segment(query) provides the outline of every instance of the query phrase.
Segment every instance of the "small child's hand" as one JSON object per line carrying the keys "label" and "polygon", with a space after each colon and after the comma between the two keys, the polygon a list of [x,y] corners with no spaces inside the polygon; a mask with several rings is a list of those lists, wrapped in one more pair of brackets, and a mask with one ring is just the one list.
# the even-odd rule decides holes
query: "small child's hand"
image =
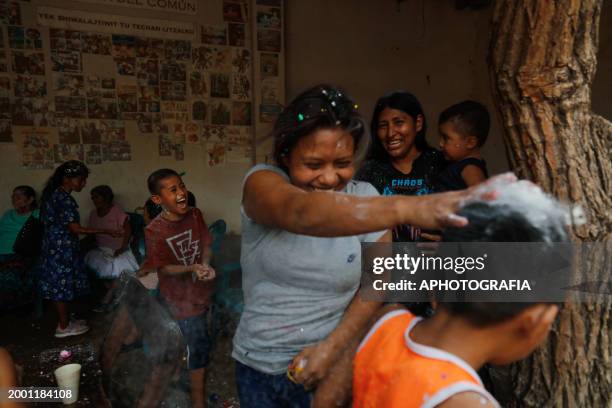
{"label": "small child's hand", "polygon": [[192,271],[196,276],[198,280],[207,281],[214,279],[216,275],[215,271],[210,265],[206,264],[193,264],[192,267]]}
{"label": "small child's hand", "polygon": [[110,230],[109,229],[108,234],[115,238],[119,238],[123,236],[124,232],[123,230]]}
{"label": "small child's hand", "polygon": [[120,255],[128,250],[128,248],[126,247],[122,247],[113,252],[115,253],[112,255],[115,257],[121,256]]}
{"label": "small child's hand", "polygon": [[151,273],[152,271],[152,270],[148,268],[145,268],[141,269],[136,272],[136,276],[139,277],[143,277]]}

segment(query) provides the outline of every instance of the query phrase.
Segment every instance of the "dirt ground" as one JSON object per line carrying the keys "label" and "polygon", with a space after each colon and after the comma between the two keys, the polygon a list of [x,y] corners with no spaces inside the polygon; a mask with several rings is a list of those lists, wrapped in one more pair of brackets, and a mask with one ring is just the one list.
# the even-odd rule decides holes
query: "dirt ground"
{"label": "dirt ground", "polygon": [[[90,312],[90,305],[80,305],[82,312],[78,317],[86,319],[91,328],[89,332],[79,336],[57,339],[53,336],[56,322],[54,314],[49,305],[44,305],[41,318],[35,318],[36,313],[30,308],[0,314],[1,336],[0,344],[8,349],[17,364],[22,367],[22,375],[21,386],[56,387],[52,370],[66,363],[78,363],[82,365],[79,399],[73,406],[82,407],[107,407],[111,406],[101,386],[102,377],[98,359],[100,347],[114,317],[114,311],[101,314]],[[234,378],[234,363],[230,356],[231,350],[231,340],[235,326],[236,317],[230,318],[226,317],[221,320],[221,328],[207,373],[207,393],[209,397],[209,407],[238,407]],[[150,368],[146,363],[146,356],[141,347],[120,354],[114,366],[112,376],[113,392],[119,393],[129,401],[134,401],[142,388],[145,376]],[[189,394],[188,373],[183,369],[178,379],[173,381],[162,406],[169,407],[190,407]],[[60,350],[70,350],[73,354],[69,361],[61,361],[59,355]],[[26,405],[39,407],[54,406],[62,406],[62,403],[33,403]],[[114,403],[115,407],[132,405]]]}

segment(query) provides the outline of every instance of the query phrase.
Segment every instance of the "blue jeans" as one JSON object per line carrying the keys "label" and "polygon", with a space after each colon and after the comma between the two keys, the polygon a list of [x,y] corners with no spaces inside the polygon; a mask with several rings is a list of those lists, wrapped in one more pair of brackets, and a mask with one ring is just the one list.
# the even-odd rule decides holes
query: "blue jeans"
{"label": "blue jeans", "polygon": [[285,373],[276,375],[266,374],[251,368],[237,361],[236,362],[236,380],[240,402],[240,407],[245,408],[309,408],[313,397],[313,393],[306,391],[302,385],[291,382],[288,378]]}

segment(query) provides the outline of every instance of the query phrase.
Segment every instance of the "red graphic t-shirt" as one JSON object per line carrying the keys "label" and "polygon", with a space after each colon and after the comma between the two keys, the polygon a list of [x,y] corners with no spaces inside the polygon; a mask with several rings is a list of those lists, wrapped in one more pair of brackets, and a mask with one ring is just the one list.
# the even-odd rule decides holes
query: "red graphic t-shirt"
{"label": "red graphic t-shirt", "polygon": [[[147,261],[147,267],[154,268],[160,268],[167,265],[190,265],[202,262],[203,249],[211,245],[212,239],[199,209],[193,208],[179,221],[174,222],[163,219],[160,213],[145,229],[145,234]],[[211,280],[206,282],[195,279],[191,272],[171,276],[159,274],[159,285],[162,296],[177,319],[183,319],[203,313],[209,305],[214,288],[214,284]]]}

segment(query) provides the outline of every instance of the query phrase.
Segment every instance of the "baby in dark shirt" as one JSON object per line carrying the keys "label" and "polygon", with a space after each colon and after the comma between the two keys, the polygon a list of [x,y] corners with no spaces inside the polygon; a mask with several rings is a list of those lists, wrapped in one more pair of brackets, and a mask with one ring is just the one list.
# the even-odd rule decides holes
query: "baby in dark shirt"
{"label": "baby in dark shirt", "polygon": [[467,100],[454,105],[443,111],[439,117],[440,148],[445,157],[449,162],[448,166],[438,175],[437,191],[459,190],[480,183],[488,177],[485,161],[481,158],[480,149],[485,142],[489,131],[490,123],[489,114],[485,106],[477,102]]}

